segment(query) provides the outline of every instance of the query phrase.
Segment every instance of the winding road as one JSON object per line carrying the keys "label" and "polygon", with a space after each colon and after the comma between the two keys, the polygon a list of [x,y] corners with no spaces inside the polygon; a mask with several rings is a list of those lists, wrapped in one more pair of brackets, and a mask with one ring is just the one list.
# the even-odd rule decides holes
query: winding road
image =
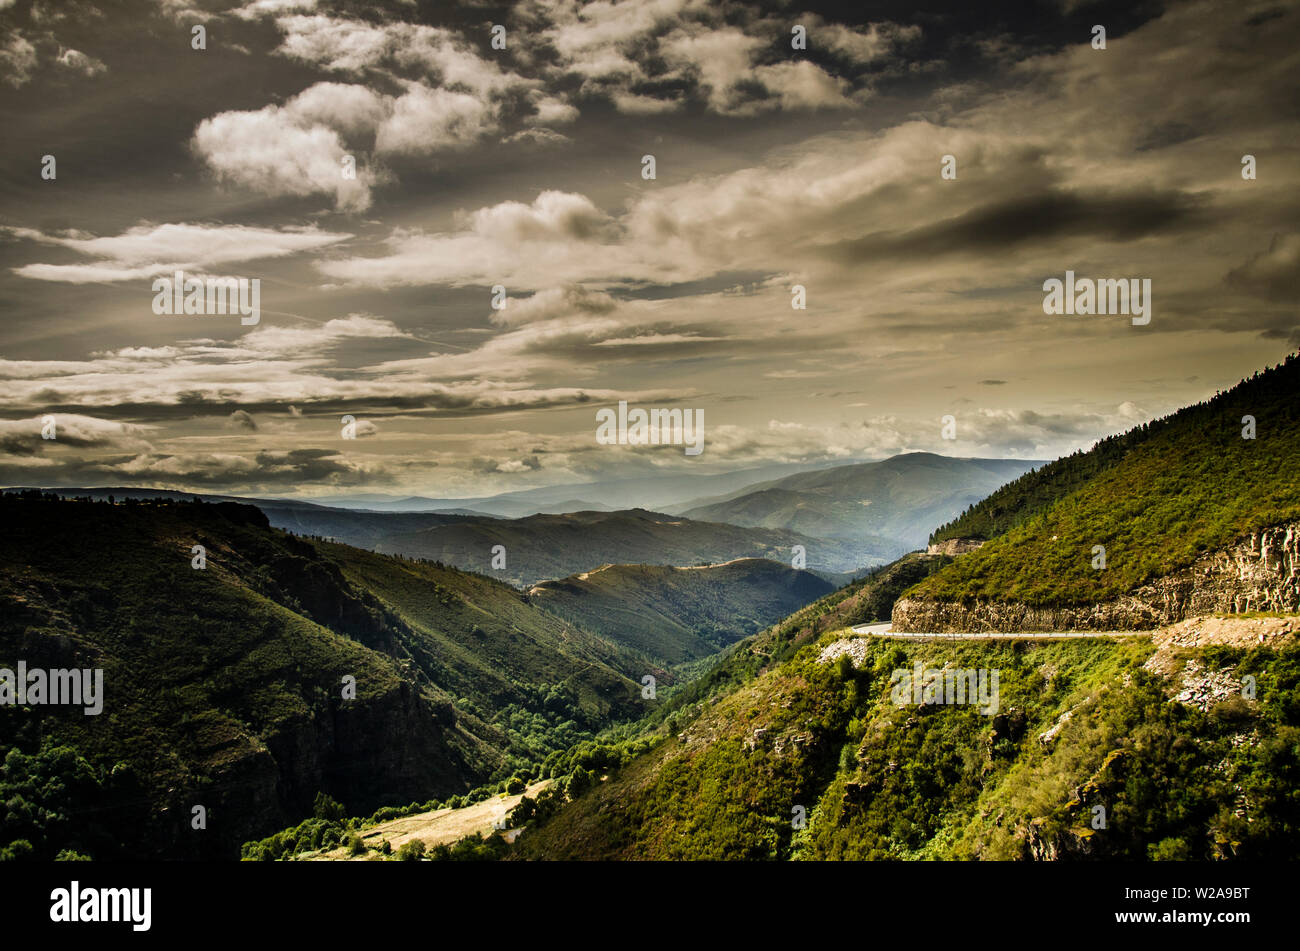
{"label": "winding road", "polygon": [[1124,631],[1108,632],[1021,632],[919,633],[891,632],[889,621],[875,624],[854,626],[850,629],[856,634],[905,639],[1044,639],[1116,638],[1139,636],[1147,632]]}

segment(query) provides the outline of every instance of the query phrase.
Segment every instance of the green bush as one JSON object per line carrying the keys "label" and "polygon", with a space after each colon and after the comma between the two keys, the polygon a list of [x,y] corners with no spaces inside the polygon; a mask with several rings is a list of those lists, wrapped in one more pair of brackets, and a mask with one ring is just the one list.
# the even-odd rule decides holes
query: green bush
{"label": "green bush", "polygon": [[396,859],[400,861],[416,861],[420,860],[424,857],[426,850],[426,844],[421,840],[413,839],[400,846],[396,854]]}

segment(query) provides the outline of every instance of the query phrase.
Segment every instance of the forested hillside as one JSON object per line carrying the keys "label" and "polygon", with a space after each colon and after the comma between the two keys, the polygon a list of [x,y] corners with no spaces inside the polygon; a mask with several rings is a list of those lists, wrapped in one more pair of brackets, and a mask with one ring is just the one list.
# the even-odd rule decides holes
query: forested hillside
{"label": "forested hillside", "polygon": [[644,565],[611,565],[570,577],[538,584],[528,591],[532,602],[614,641],[632,646],[666,665],[702,659],[827,594],[834,586],[813,574],[764,559],[741,559],[717,565],[684,568]]}
{"label": "forested hillside", "polygon": [[[1251,532],[1300,517],[1300,358],[1293,354],[1282,364],[1256,374],[1224,393],[1032,472],[1007,485],[934,534],[934,540],[961,537],[993,539],[917,587],[907,596],[945,600],[998,599],[1034,605],[1082,604],[1114,598],[1144,582],[1190,565],[1199,554],[1226,546]],[[1094,568],[1095,545],[1105,548],[1105,570]]]}
{"label": "forested hillside", "polygon": [[[0,504],[0,667],[103,668],[104,702],[99,716],[57,706],[0,706],[0,746],[9,751],[0,778],[5,846],[49,858],[65,847],[96,856],[234,856],[240,843],[309,813],[322,791],[360,813],[388,804],[461,793],[511,774],[615,721],[642,713],[638,679],[654,667],[649,660],[529,605],[521,593],[497,581],[450,569],[297,538],[271,528],[257,508],[232,504],[137,502],[117,504],[6,494]],[[203,835],[190,827],[193,806],[205,806],[208,819]],[[204,547],[205,567],[195,568],[194,545]],[[355,696],[345,695],[345,678],[355,678]]]}

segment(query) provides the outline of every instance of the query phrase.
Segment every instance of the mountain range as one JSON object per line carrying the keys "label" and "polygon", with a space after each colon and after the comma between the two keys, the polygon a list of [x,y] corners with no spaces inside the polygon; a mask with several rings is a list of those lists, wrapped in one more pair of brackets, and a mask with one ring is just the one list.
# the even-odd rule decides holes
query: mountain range
{"label": "mountain range", "polygon": [[[73,500],[32,492],[0,496],[0,662],[104,669],[107,700],[103,717],[37,706],[0,708],[6,856],[75,854],[231,857],[305,857],[353,838],[356,856],[384,857],[356,833],[395,817],[455,808],[549,781],[537,798],[521,797],[510,820],[523,834],[470,839],[434,857],[629,859],[1205,859],[1291,857],[1300,834],[1300,702],[1300,482],[1300,358],[1294,356],[1207,400],[1044,466],[1001,460],[950,460],[923,454],[792,475],[670,514],[636,510],[497,519],[452,514],[358,512],[289,501]],[[789,566],[783,546],[833,544],[840,518],[902,544],[928,511],[931,551],[911,551],[836,589],[814,572]],[[998,672],[994,708],[897,696],[899,671]],[[445,563],[496,544],[524,565],[494,578]],[[185,821],[197,803],[211,808],[213,834],[195,839]],[[966,485],[1006,481],[966,504],[944,473]],[[1116,628],[1121,635],[1025,638],[1023,633]],[[750,546],[780,558],[709,556]],[[750,525],[704,521],[723,515]]]}
{"label": "mountain range", "polygon": [[797,473],[695,504],[679,511],[687,518],[760,528],[782,529],[820,538],[853,541],[864,551],[890,559],[924,546],[933,528],[1010,481],[1044,463],[1030,460],[955,458],[920,452],[898,455],[883,461],[845,465],[817,471]]}
{"label": "mountain range", "polygon": [[[912,553],[727,650],[716,666],[644,720],[638,748],[611,736],[606,751],[569,757],[571,791],[532,820],[504,857],[560,859],[1294,859],[1299,838],[1300,642],[1295,617],[1300,605],[1300,484],[1292,477],[1300,458],[1300,357],[1293,357],[1213,397],[1012,481],[935,532],[934,540],[978,546],[957,555]],[[1132,636],[1069,639],[881,637],[852,630],[869,620],[889,621],[896,632],[1022,630],[995,625],[1016,618],[1015,605],[1036,607],[1039,623],[1069,622],[1069,606],[1117,597],[1133,602],[1162,577],[1186,581],[1163,589],[1165,617],[1145,617]],[[916,670],[998,672],[997,709],[986,713],[964,702],[898,699],[898,675]],[[984,622],[981,628],[924,626],[945,616],[934,604],[961,607],[955,622]],[[1093,544],[1104,544],[1116,557],[1101,563]]]}

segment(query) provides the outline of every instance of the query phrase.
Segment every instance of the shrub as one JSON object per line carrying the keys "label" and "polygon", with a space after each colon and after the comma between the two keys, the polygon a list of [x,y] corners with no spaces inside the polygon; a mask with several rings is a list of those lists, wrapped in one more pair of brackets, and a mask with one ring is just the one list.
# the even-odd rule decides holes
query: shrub
{"label": "shrub", "polygon": [[424,857],[426,850],[426,844],[421,840],[413,839],[400,846],[396,854],[397,861],[419,861]]}

